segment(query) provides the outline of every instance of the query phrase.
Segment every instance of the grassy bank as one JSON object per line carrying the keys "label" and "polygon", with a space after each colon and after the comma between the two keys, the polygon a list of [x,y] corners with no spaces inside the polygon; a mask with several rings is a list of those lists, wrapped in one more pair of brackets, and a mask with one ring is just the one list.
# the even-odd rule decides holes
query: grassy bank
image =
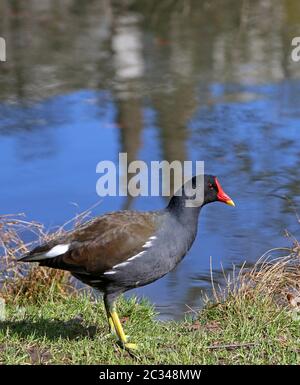
{"label": "grassy bank", "polygon": [[[300,364],[300,339],[299,284],[300,280],[299,263],[299,246],[296,242],[292,249],[288,251],[286,257],[269,262],[268,257],[264,256],[251,271],[246,269],[236,277],[230,277],[226,291],[215,290],[215,302],[209,304],[199,313],[193,314],[193,319],[177,322],[160,322],[156,320],[154,310],[149,303],[122,299],[119,305],[119,311],[126,333],[130,336],[130,340],[139,344],[139,349],[134,357],[119,348],[113,336],[108,334],[107,322],[102,302],[97,303],[89,294],[70,290],[68,276],[45,268],[34,267],[25,277],[15,266],[14,258],[18,251],[27,248],[17,236],[13,242],[7,238],[5,245],[5,257],[11,272],[10,277],[2,288],[1,296],[6,305],[0,326],[0,364],[7,364],[130,364],[134,363],[155,364]],[[16,222],[11,227],[6,222],[1,231],[15,231]]]}
{"label": "grassy bank", "polygon": [[33,304],[7,305],[7,319],[0,324],[0,363],[5,364],[49,364],[53,363],[76,364],[123,364],[127,363],[162,364],[283,364],[299,364],[300,323],[288,312],[270,304],[265,298],[251,298],[241,304],[232,299],[202,311],[196,319],[182,322],[159,322],[155,320],[152,308],[147,303],[137,304],[134,300],[121,302],[120,311],[126,331],[140,348],[135,358],[118,347],[113,336],[109,335],[104,310],[101,304],[93,302],[87,296],[69,297],[56,300],[46,299]]}

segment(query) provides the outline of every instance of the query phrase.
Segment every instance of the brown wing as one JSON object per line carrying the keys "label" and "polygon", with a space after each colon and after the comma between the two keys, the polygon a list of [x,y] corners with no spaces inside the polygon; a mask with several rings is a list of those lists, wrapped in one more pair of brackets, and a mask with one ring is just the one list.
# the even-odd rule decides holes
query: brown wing
{"label": "brown wing", "polygon": [[129,211],[121,211],[104,215],[93,220],[73,231],[69,233],[63,238],[59,238],[57,242],[52,242],[34,249],[27,258],[22,260],[32,261],[37,260],[36,255],[44,255],[58,245],[69,245],[68,251],[63,254],[54,257],[43,259],[38,259],[41,265],[68,270],[72,272],[78,272],[94,274],[98,274],[109,270],[115,265],[123,262],[132,256],[142,251],[142,247],[155,232],[159,221],[159,214],[153,213],[145,213]]}

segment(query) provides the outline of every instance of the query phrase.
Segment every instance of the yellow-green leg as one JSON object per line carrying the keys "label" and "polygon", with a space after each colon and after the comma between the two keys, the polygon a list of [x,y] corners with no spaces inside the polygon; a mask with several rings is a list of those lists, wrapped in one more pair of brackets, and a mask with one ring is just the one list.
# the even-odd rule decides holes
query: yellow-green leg
{"label": "yellow-green leg", "polygon": [[110,327],[117,335],[121,346],[127,349],[137,349],[137,345],[133,343],[129,343],[125,334],[123,328],[116,311],[114,302],[110,303],[110,302],[107,297],[108,296],[104,296],[104,301]]}
{"label": "yellow-green leg", "polygon": [[110,333],[112,334],[116,334],[116,330],[115,329],[113,320],[110,314],[110,312],[108,302],[106,297],[104,297],[104,300],[105,308],[108,320]]}
{"label": "yellow-green leg", "polygon": [[108,319],[110,331],[111,334],[115,334],[116,333],[113,321],[110,315],[109,314]]}

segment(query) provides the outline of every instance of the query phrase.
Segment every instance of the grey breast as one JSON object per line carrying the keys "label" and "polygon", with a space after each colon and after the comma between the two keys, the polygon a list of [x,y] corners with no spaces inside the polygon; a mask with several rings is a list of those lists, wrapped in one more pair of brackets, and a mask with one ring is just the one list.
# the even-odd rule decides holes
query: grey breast
{"label": "grey breast", "polygon": [[158,232],[149,238],[140,252],[137,254],[128,258],[125,262],[115,266],[108,275],[111,281],[115,281],[128,288],[133,287],[142,286],[152,282],[160,278],[175,268],[185,255],[191,246],[195,238],[196,233],[196,229],[183,227],[177,220],[171,216],[166,216],[165,220]]}

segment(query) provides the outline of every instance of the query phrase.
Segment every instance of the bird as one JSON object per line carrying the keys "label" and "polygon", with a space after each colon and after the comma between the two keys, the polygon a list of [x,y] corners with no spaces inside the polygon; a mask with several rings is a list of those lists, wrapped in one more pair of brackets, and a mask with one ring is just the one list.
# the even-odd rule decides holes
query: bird
{"label": "bird", "polygon": [[[37,262],[42,266],[70,271],[73,276],[82,282],[102,292],[110,331],[116,335],[117,341],[121,347],[130,351],[138,348],[137,344],[130,342],[125,334],[116,309],[116,301],[121,294],[131,289],[147,285],[161,278],[174,269],[187,253],[191,247],[196,237],[198,225],[198,217],[201,210],[208,203],[219,201],[234,206],[234,202],[224,191],[216,176],[204,174],[201,179],[194,176],[173,195],[165,208],[155,211],[134,211],[126,210],[107,213],[94,218],[74,229],[55,239],[36,247],[18,260],[24,262]],[[202,195],[196,193],[202,190]]]}

